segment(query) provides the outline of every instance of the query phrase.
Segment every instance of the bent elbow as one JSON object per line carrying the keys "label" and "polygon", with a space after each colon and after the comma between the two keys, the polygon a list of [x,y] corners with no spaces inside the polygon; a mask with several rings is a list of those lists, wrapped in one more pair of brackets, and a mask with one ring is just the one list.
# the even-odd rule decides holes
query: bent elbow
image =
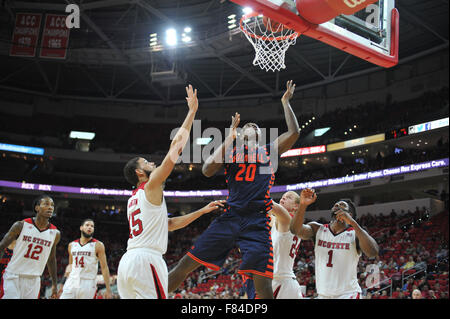
{"label": "bent elbow", "polygon": [[210,177],[213,175],[211,171],[212,170],[209,170],[207,166],[206,167],[206,163],[202,168],[202,173],[204,176],[209,178]]}
{"label": "bent elbow", "polygon": [[379,255],[379,251],[378,248],[374,248],[372,249],[366,253],[366,256],[369,258],[374,258],[378,256]]}
{"label": "bent elbow", "polygon": [[292,234],[294,235],[298,235],[298,231],[297,233],[295,226],[291,224],[290,225],[289,229]]}

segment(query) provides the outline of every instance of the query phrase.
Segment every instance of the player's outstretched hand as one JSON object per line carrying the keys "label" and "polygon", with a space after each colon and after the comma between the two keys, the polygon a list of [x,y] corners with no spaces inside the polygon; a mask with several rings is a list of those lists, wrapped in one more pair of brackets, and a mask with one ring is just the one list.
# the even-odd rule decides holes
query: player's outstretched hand
{"label": "player's outstretched hand", "polygon": [[198,110],[198,106],[197,89],[194,90],[191,84],[186,88],[187,97],[186,98],[188,105],[189,109],[194,112],[195,112]]}
{"label": "player's outstretched hand", "polygon": [[236,112],[234,116],[232,116],[232,122],[230,126],[230,131],[229,135],[233,137],[234,140],[237,136],[237,128],[240,122],[240,114]]}
{"label": "player's outstretched hand", "polygon": [[209,204],[202,208],[202,210],[204,214],[209,213],[219,208],[220,207],[224,207],[225,200],[217,200],[209,203]]}
{"label": "player's outstretched hand", "polygon": [[317,196],[314,190],[312,189],[307,188],[303,190],[302,191],[300,195],[300,204],[308,206],[312,204],[316,201],[317,197]]}
{"label": "player's outstretched hand", "polygon": [[287,88],[281,100],[283,102],[288,102],[293,96],[295,89],[295,85],[293,82],[293,80],[291,80],[287,82],[286,85]]}

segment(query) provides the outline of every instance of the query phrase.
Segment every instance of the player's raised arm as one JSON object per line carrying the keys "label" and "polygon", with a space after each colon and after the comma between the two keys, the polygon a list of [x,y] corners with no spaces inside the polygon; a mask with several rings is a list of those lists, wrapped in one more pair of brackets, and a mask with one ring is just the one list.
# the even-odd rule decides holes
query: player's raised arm
{"label": "player's raised arm", "polygon": [[232,121],[229,134],[221,145],[212,155],[208,157],[204,164],[202,168],[202,172],[206,177],[210,177],[216,174],[222,167],[224,163],[224,158],[226,151],[233,143],[236,138],[237,134],[237,128],[240,122],[240,114],[235,112],[235,116],[232,116]]}
{"label": "player's raised arm", "polygon": [[145,188],[147,190],[153,189],[161,186],[171,173],[180,155],[188,140],[192,126],[198,107],[197,89],[193,89],[192,85],[186,88],[187,96],[186,98],[189,109],[188,113],[181,127],[174,137],[167,154],[159,167],[156,168],[152,173],[148,183],[146,183]]}
{"label": "player's raised arm", "polygon": [[283,232],[288,232],[290,227],[291,217],[288,211],[281,205],[275,202],[273,202],[273,204],[271,212],[276,218],[276,220],[278,227],[277,226],[278,231]]}
{"label": "player's raised arm", "polygon": [[316,194],[313,190],[309,189],[304,189],[300,195],[300,202],[299,207],[297,211],[291,221],[290,226],[290,232],[304,240],[312,239],[315,235],[317,231],[320,226],[320,224],[313,222],[304,225],[304,215],[308,206],[315,202],[317,198]]}
{"label": "player's raised arm", "polygon": [[282,134],[276,139],[274,144],[280,155],[289,150],[295,143],[298,139],[300,135],[300,130],[298,122],[296,117],[289,102],[293,95],[295,89],[295,85],[292,80],[291,80],[286,83],[287,88],[281,100],[283,106],[285,118],[288,130],[288,131]]}

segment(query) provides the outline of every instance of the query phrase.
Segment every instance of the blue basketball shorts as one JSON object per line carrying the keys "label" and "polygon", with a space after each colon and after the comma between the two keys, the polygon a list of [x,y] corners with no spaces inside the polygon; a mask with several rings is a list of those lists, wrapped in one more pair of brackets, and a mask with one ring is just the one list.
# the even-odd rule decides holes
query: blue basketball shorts
{"label": "blue basketball shorts", "polygon": [[228,205],[224,213],[213,221],[210,225],[200,236],[191,248],[187,253],[191,258],[209,268],[216,271],[220,269],[229,253],[236,246],[239,248],[242,255],[242,261],[237,273],[249,275],[253,274],[273,278],[273,252],[271,235],[270,230],[270,219],[266,209],[241,212]]}

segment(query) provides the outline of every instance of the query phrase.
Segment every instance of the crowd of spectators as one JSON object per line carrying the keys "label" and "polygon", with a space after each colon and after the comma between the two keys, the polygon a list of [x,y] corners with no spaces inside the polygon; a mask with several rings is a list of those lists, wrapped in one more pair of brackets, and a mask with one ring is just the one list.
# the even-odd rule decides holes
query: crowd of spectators
{"label": "crowd of spectators", "polygon": [[[140,153],[151,154],[161,152],[166,152],[170,141],[170,134],[176,126],[170,123],[136,123],[124,119],[102,118],[83,116],[77,116],[72,118],[59,115],[37,113],[30,117],[0,113],[0,138],[3,142],[16,144],[18,140],[12,140],[2,132],[20,134],[22,139],[29,135],[28,143],[32,146],[74,149],[77,142],[69,137],[70,130],[87,131],[96,133],[95,139],[90,143],[90,149],[94,151],[99,150],[121,153]],[[314,121],[302,129],[302,134],[294,147],[310,146],[311,140],[306,138],[314,129],[330,127],[330,131],[321,136],[314,139],[314,145],[327,144],[352,138],[356,138],[389,131],[394,128],[401,128],[448,116],[448,106],[449,96],[448,87],[444,87],[440,90],[427,92],[417,98],[400,102],[392,101],[392,97],[388,93],[384,103],[376,102],[369,102],[353,107],[342,106],[320,116],[313,114],[305,114],[298,111],[297,116],[300,125],[314,117]],[[228,115],[221,121],[210,121],[206,119],[202,120],[202,128],[215,127],[223,131],[230,126]],[[261,128],[277,128],[280,132],[287,129],[284,121],[270,119],[257,122]],[[41,126],[42,122],[52,123],[52,126]],[[347,129],[352,128],[351,134]],[[295,106],[295,100],[291,103]]]}

